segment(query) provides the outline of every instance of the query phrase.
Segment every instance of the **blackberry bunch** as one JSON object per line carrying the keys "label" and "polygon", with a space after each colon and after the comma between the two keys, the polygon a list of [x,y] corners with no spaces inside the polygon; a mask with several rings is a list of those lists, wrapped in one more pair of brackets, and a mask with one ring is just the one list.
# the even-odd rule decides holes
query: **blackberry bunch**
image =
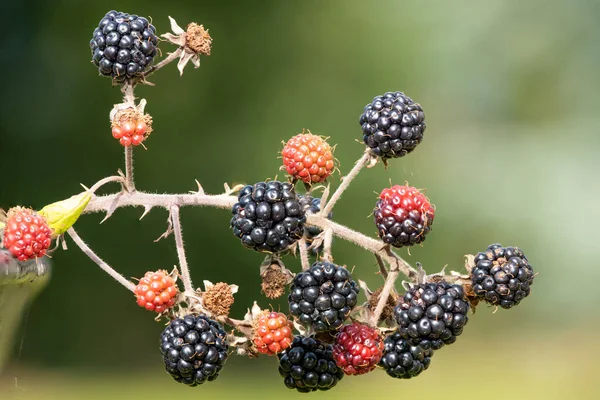
{"label": "blackberry bunch", "polygon": [[384,352],[379,365],[384,368],[387,374],[393,378],[408,379],[415,377],[428,368],[434,351],[430,348],[427,349],[419,345],[411,345],[407,340],[403,338],[400,332],[396,331],[385,338],[384,343]]}
{"label": "blackberry bunch", "polygon": [[473,290],[476,296],[492,305],[496,305],[508,309],[518,304],[524,298],[530,294],[530,288],[533,283],[534,271],[520,248],[516,247],[503,247],[499,244],[491,244],[485,252],[479,252],[474,259],[475,266],[471,269],[472,284]]}
{"label": "blackberry bunch", "polygon": [[366,105],[360,117],[359,122],[362,128],[364,143],[369,146],[373,155],[380,157],[384,160],[401,157],[413,151],[422,140],[426,126],[424,112],[420,105],[401,92],[388,92],[383,95],[375,97],[372,102]]}
{"label": "blackberry bunch", "polygon": [[296,336],[293,341],[291,347],[279,354],[279,373],[284,379],[285,385],[290,389],[295,389],[300,392],[309,392],[319,390],[327,390],[332,388],[343,378],[344,374],[342,370],[336,366],[333,357],[332,347],[316,339],[309,337]]}
{"label": "blackberry bunch", "polygon": [[232,208],[233,217],[230,222],[234,235],[239,238],[244,246],[260,252],[277,253],[284,252],[292,244],[302,237],[306,219],[304,210],[292,184],[275,181],[261,182],[252,185],[247,185],[239,192],[238,201]]}
{"label": "blackberry bunch", "polygon": [[314,262],[309,270],[298,273],[293,281],[288,299],[290,313],[296,317],[304,325],[311,326],[317,332],[324,332],[339,329],[350,312],[357,302],[359,287],[346,268],[327,262]]}
{"label": "blackberry bunch", "polygon": [[228,356],[228,345],[226,341],[226,333],[219,324],[203,315],[187,315],[182,318],[178,318],[170,322],[161,335],[161,351],[167,372],[178,382],[191,386],[196,386],[216,379]]}
{"label": "blackberry bunch", "polygon": [[[321,198],[313,197],[309,195],[299,195],[300,202],[306,214],[318,214],[321,210]],[[306,241],[310,245],[316,236],[318,236],[323,231],[319,228],[314,226],[306,226],[304,229],[304,233]],[[313,254],[321,253],[323,249],[323,244],[316,249],[312,249]],[[326,217],[331,220],[333,216],[333,212],[330,212]]]}
{"label": "blackberry bunch", "polygon": [[441,280],[441,282],[421,284],[413,287],[404,294],[394,311],[395,318],[399,326],[398,330],[403,338],[407,339],[411,345],[420,345],[424,348],[437,350],[445,344],[454,343],[468,321],[467,313],[470,307],[465,297],[463,287],[459,285],[451,284]]}
{"label": "blackberry bunch", "polygon": [[142,75],[150,67],[157,52],[158,39],[155,33],[156,29],[146,18],[112,10],[103,17],[94,31],[90,45],[92,53],[92,61],[101,75],[112,77],[115,81],[119,82]]}

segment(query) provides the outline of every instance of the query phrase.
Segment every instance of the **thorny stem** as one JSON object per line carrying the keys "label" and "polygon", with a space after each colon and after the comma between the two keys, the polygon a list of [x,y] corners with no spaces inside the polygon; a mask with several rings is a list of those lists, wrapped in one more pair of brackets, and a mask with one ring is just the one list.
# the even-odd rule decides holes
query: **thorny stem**
{"label": "thorny stem", "polygon": [[184,50],[183,46],[178,48],[174,52],[169,54],[166,58],[162,60],[157,64],[151,67],[144,75],[144,77],[147,77],[153,73],[157,71],[166,65],[179,58]]}
{"label": "thorny stem", "polygon": [[324,231],[324,240],[323,244],[324,248],[323,252],[323,256],[322,258],[330,262],[333,261],[332,252],[332,248],[333,232],[331,228],[326,228]]}
{"label": "thorny stem", "polygon": [[92,194],[94,193],[103,186],[108,183],[113,182],[119,182],[123,184],[125,182],[122,176],[110,176],[105,178],[104,178],[94,184],[89,190]]}
{"label": "thorny stem", "polygon": [[182,279],[184,284],[185,291],[191,295],[195,292],[192,282],[186,257],[182,235],[182,230],[180,220],[179,206],[175,205],[170,208],[171,221],[173,222],[173,227],[176,244],[176,247],[180,265],[180,271],[182,275]]}
{"label": "thorny stem", "polygon": [[125,150],[126,181],[125,185],[127,192],[134,192],[135,188],[133,166],[133,146],[126,146]]}
{"label": "thorny stem", "polygon": [[306,240],[302,237],[298,242],[298,247],[300,255],[301,262],[302,268],[303,271],[307,271],[310,267],[310,263],[308,253],[308,246]]}
{"label": "thorny stem", "polygon": [[377,261],[379,268],[380,273],[384,279],[387,278],[388,274],[388,272],[383,260],[382,259],[377,253],[375,253],[375,257]]}
{"label": "thorny stem", "polygon": [[77,246],[93,261],[103,270],[116,280],[118,282],[129,290],[133,292],[135,289],[135,285],[124,277],[111,267],[98,256],[94,253],[92,249],[81,239],[75,230],[71,226],[67,231]]}
{"label": "thorny stem", "polygon": [[363,155],[355,164],[351,171],[344,177],[342,182],[327,202],[325,206],[322,210],[320,214],[326,217],[331,212],[334,206],[339,199],[342,195],[344,191],[348,188],[351,182],[359,173],[362,169],[368,162],[371,156],[368,150],[368,148]]}
{"label": "thorny stem", "polygon": [[372,326],[377,326],[380,316],[387,302],[391,292],[394,288],[395,282],[399,275],[399,271],[392,266],[392,267],[387,277],[383,288],[380,295],[376,308],[371,317],[371,321],[370,322]]}

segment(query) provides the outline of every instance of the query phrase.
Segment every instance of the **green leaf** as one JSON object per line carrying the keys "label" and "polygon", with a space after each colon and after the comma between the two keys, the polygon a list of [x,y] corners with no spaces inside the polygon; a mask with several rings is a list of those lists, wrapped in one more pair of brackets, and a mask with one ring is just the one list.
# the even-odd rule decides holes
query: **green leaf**
{"label": "green leaf", "polygon": [[78,219],[91,199],[92,194],[88,192],[83,192],[68,199],[53,203],[46,206],[38,212],[41,215],[46,218],[50,228],[53,230],[53,236],[56,237],[66,232]]}

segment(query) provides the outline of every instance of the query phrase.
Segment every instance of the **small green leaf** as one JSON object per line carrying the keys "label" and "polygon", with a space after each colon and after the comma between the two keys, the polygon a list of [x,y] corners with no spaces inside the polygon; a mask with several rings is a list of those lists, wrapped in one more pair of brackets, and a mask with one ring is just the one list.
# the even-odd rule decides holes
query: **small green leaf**
{"label": "small green leaf", "polygon": [[53,236],[58,236],[66,232],[77,220],[91,199],[92,195],[90,192],[83,192],[68,199],[53,203],[46,206],[38,212],[41,215],[46,218],[50,228],[53,230]]}

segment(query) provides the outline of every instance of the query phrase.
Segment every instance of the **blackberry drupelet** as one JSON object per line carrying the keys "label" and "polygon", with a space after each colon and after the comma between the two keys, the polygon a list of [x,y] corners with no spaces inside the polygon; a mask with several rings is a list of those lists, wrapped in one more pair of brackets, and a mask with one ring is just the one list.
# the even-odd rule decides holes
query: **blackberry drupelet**
{"label": "blackberry drupelet", "polygon": [[293,341],[291,347],[279,354],[279,373],[284,379],[285,385],[290,389],[295,389],[300,392],[309,392],[319,390],[327,390],[332,388],[343,378],[344,374],[342,370],[336,366],[333,357],[332,347],[322,342],[311,337],[296,336]]}
{"label": "blackberry drupelet", "polygon": [[92,61],[101,75],[112,77],[115,81],[120,82],[142,75],[151,65],[157,53],[158,39],[155,33],[156,29],[146,18],[112,10],[103,17],[94,31],[90,44],[92,55]]}
{"label": "blackberry drupelet", "polygon": [[379,365],[384,368],[387,374],[393,378],[408,379],[415,377],[425,370],[429,367],[433,352],[432,348],[426,349],[419,345],[412,345],[397,331],[386,337],[384,341],[384,352]]}
{"label": "blackberry drupelet", "polygon": [[167,372],[178,382],[191,386],[196,386],[216,379],[228,356],[228,345],[226,341],[226,333],[219,324],[203,315],[194,315],[190,314],[182,318],[178,318],[170,322],[161,335],[161,351]]}
{"label": "blackberry drupelet", "polygon": [[[316,214],[320,212],[321,198],[313,197],[309,195],[299,195],[300,202],[306,214]],[[306,226],[304,229],[304,233],[307,244],[311,244],[315,237],[319,235],[323,231],[319,228],[314,226]],[[313,254],[321,253],[323,249],[323,244],[316,249],[312,249]],[[333,216],[333,212],[330,212],[327,216],[328,219],[331,220]]]}
{"label": "blackberry drupelet", "polygon": [[260,252],[277,253],[284,252],[292,244],[302,237],[304,226],[306,219],[304,210],[292,184],[274,181],[246,185],[239,193],[238,202],[233,206],[232,211],[233,216],[230,222],[234,235],[239,238],[244,246]]}
{"label": "blackberry drupelet", "polygon": [[420,345],[427,349],[432,348],[436,350],[447,344],[454,343],[468,321],[467,313],[470,307],[465,297],[462,286],[441,281],[441,282],[421,284],[413,287],[406,292],[394,310],[395,318],[399,326],[398,330],[403,338],[407,339],[411,345]]}
{"label": "blackberry drupelet", "polygon": [[380,238],[386,243],[396,247],[410,246],[421,243],[425,240],[426,236],[431,230],[435,214],[435,210],[427,197],[415,187],[395,185],[383,190],[380,195],[373,213],[375,222]]}
{"label": "blackberry drupelet", "polygon": [[388,92],[383,95],[375,97],[372,102],[366,105],[364,111],[359,120],[363,133],[363,141],[370,149],[373,155],[380,157],[384,160],[401,157],[413,151],[422,140],[426,126],[424,112],[420,105],[401,92]]}
{"label": "blackberry drupelet", "polygon": [[496,305],[508,309],[520,303],[521,300],[530,294],[530,288],[533,283],[534,271],[520,248],[516,247],[503,247],[499,244],[491,244],[485,252],[479,252],[474,259],[475,264],[471,271],[472,287],[476,296],[492,305]]}
{"label": "blackberry drupelet", "polygon": [[298,273],[294,279],[288,298],[290,313],[296,317],[304,325],[311,326],[317,332],[325,332],[339,329],[350,312],[357,303],[359,287],[346,268],[327,262],[315,262],[309,270]]}

